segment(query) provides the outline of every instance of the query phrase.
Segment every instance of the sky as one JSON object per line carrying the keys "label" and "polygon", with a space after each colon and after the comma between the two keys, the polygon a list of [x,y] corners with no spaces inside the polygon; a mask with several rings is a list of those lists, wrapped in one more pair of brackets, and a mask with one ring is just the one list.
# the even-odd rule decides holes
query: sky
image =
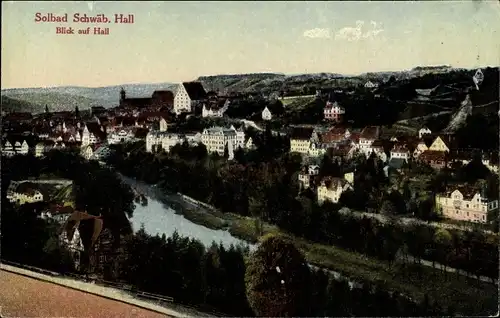
{"label": "sky", "polygon": [[[1,88],[76,86],[98,87],[131,83],[152,83],[189,81],[205,75],[271,72],[290,74],[327,72],[344,74],[411,69],[416,66],[437,65],[472,68],[500,65],[500,6],[498,1],[481,1],[357,2],[274,2],[270,1],[254,2],[99,2],[95,1],[55,2],[46,1],[30,2],[2,1],[2,25],[1,49],[2,59]],[[71,27],[76,30],[98,27],[109,28],[109,35],[56,34],[56,27]],[[113,23],[104,24],[71,22],[75,13],[91,15],[105,14]],[[68,23],[35,23],[36,13],[60,15],[68,14]],[[114,14],[134,14],[134,24],[114,24]]]}

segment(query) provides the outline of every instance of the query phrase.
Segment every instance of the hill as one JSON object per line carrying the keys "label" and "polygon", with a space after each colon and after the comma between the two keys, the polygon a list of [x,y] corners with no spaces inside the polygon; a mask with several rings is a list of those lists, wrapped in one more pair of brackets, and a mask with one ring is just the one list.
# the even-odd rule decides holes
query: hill
{"label": "hill", "polygon": [[36,112],[43,108],[44,107],[27,101],[26,101],[8,97],[2,95],[1,100],[1,106],[2,112]]}
{"label": "hill", "polygon": [[[175,90],[175,84],[169,83],[154,83],[152,84],[128,84],[95,88],[72,86],[44,88],[24,88],[6,89],[2,90],[2,98],[7,97],[11,99],[28,103],[34,105],[27,108],[33,112],[43,112],[46,103],[51,111],[73,110],[77,106],[82,110],[94,106],[98,106],[111,107],[117,105],[119,100],[119,93],[122,87],[125,89],[128,97],[150,97],[155,90]],[[29,106],[20,104],[16,109],[22,109]]]}

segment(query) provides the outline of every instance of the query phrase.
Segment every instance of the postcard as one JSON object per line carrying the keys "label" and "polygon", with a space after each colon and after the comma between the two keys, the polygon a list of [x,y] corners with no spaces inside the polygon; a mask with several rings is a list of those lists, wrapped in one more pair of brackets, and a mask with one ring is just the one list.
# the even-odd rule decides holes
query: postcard
{"label": "postcard", "polygon": [[154,317],[159,316],[284,317],[486,316],[498,314],[499,228],[499,128],[500,3],[493,1],[403,1],[399,2],[343,1],[148,1],[3,1],[2,5],[1,144],[0,314],[11,317]]}

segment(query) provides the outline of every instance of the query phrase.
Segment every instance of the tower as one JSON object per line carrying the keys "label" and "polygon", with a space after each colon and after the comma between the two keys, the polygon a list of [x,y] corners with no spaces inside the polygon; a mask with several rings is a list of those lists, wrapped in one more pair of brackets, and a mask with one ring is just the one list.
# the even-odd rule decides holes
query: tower
{"label": "tower", "polygon": [[124,90],[122,86],[120,93],[120,104],[125,100],[126,96],[125,90]]}

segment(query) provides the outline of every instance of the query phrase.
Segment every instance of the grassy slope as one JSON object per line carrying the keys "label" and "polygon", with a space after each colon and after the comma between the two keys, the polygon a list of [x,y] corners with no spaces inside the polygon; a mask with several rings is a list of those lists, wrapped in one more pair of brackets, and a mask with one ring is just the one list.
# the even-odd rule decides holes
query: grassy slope
{"label": "grassy slope", "polygon": [[34,112],[45,109],[43,107],[34,103],[27,101],[9,97],[7,96],[2,96],[1,99],[1,105],[2,111],[7,112]]}

